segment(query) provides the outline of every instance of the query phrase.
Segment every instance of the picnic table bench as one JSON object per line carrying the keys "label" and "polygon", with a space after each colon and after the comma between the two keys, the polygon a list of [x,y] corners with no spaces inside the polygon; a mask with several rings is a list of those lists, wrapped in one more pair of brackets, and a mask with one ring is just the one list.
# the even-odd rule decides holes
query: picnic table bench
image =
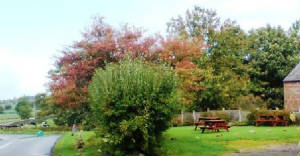
{"label": "picnic table bench", "polygon": [[[203,134],[206,129],[213,131],[212,132],[220,131],[218,130],[222,129],[226,129],[224,130],[229,131],[230,126],[228,126],[226,122],[217,117],[213,117],[209,118],[208,117],[204,118],[199,118],[199,121],[194,125],[196,125],[195,129],[196,131],[198,127],[202,122],[203,124],[204,125],[199,128],[203,131],[202,132]],[[203,122],[200,121],[202,120]]]}
{"label": "picnic table bench", "polygon": [[260,116],[259,118],[255,120],[256,127],[257,126],[259,126],[259,124],[266,123],[272,123],[273,127],[276,127],[278,123],[282,123],[285,126],[287,126],[288,122],[289,121],[283,118],[285,117],[281,116],[276,117],[274,116]]}

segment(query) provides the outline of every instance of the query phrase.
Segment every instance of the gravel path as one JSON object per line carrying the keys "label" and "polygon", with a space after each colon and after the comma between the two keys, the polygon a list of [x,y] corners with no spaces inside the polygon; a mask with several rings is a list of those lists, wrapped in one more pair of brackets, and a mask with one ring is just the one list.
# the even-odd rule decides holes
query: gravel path
{"label": "gravel path", "polygon": [[241,150],[241,153],[236,154],[232,154],[232,156],[297,156],[299,153],[300,152],[298,144],[282,144],[280,145],[271,145],[265,146],[261,149],[257,150],[258,151],[244,152],[245,151]]}

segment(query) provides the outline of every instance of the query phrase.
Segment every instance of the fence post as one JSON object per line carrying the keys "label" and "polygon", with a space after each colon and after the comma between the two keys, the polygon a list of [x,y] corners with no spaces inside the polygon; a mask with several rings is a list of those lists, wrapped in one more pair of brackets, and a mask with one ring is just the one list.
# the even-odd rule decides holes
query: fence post
{"label": "fence post", "polygon": [[223,106],[222,110],[225,111],[225,108]]}
{"label": "fence post", "polygon": [[242,122],[241,110],[240,107],[238,111],[239,117],[239,122]]}
{"label": "fence post", "polygon": [[209,110],[211,109],[207,108],[207,112],[211,111]]}
{"label": "fence post", "polygon": [[194,111],[193,109],[193,114],[194,124],[196,120],[196,118],[195,109]]}
{"label": "fence post", "polygon": [[181,110],[181,120],[183,126],[184,115],[183,110]]}

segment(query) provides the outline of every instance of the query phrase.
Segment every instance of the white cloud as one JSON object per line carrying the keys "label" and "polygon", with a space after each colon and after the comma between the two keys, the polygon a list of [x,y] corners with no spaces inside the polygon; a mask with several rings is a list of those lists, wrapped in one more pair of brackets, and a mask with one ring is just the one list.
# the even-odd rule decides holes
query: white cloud
{"label": "white cloud", "polygon": [[270,24],[274,26],[280,25],[286,29],[288,29],[294,21],[300,18],[300,0],[201,0],[204,7],[215,9],[217,11],[218,15],[224,18],[230,18],[236,20],[240,24],[243,29],[249,30],[253,28],[263,27],[267,24]]}
{"label": "white cloud", "polygon": [[47,82],[47,71],[51,68],[50,59],[41,55],[31,54],[17,53],[10,50],[4,49],[0,49],[0,87],[1,85],[0,94],[0,99],[7,98],[11,98],[12,96],[33,95],[39,92],[45,91],[45,82]]}

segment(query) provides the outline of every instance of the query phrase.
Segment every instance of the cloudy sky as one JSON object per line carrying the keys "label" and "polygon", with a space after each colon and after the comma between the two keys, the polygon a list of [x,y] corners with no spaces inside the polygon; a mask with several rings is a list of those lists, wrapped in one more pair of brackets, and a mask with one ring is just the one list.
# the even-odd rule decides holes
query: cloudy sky
{"label": "cloudy sky", "polygon": [[144,28],[151,33],[160,32],[165,34],[166,24],[170,18],[179,15],[183,15],[187,9],[191,9],[195,5],[202,6],[208,8],[215,9],[220,17],[224,19],[229,18],[235,20],[246,30],[261,27],[270,24],[275,26],[280,25],[287,29],[296,19],[300,19],[300,0],[111,0],[107,1],[95,0],[53,0],[49,1],[33,0],[28,0],[24,1],[18,0],[2,0],[0,7],[0,99],[4,99],[27,95],[33,95],[37,93],[46,91],[48,82],[47,73],[53,66],[55,56],[59,56],[59,51],[65,46],[69,45],[74,41],[80,39],[80,34],[91,22],[91,17],[98,15],[105,17],[105,21],[110,24],[116,26],[127,23]]}

